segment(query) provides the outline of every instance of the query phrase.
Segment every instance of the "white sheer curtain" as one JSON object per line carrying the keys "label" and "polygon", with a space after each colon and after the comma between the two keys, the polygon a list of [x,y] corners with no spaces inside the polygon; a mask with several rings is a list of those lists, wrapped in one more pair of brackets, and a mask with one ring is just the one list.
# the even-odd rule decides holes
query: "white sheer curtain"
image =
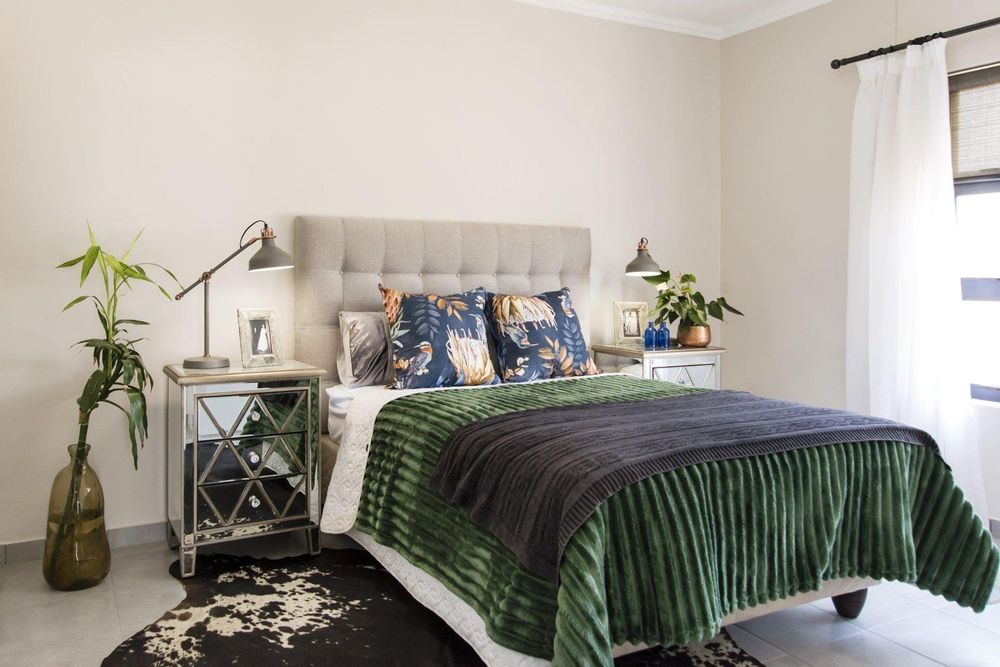
{"label": "white sheer curtain", "polygon": [[940,339],[941,331],[961,322],[960,282],[953,259],[953,240],[956,225],[950,143],[949,93],[944,39],[859,63],[860,86],[854,110],[852,142],[847,315],[847,373],[848,407],[855,411],[891,418],[920,428],[934,436],[962,488],[981,516],[985,516],[985,495],[961,340]]}

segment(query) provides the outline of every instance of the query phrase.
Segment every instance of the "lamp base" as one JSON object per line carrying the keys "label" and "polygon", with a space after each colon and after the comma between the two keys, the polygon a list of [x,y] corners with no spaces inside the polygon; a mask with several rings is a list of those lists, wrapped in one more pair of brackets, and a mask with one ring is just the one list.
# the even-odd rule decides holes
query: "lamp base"
{"label": "lamp base", "polygon": [[185,359],[183,363],[183,367],[189,369],[208,369],[227,368],[231,365],[228,357],[205,355]]}

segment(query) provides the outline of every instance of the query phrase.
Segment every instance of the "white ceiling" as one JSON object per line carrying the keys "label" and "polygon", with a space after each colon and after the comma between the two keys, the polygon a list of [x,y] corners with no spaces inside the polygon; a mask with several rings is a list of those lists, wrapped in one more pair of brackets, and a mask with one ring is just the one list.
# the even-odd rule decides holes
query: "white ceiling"
{"label": "white ceiling", "polygon": [[722,39],[767,24],[827,3],[832,0],[513,0],[521,3],[608,20],[715,39]]}

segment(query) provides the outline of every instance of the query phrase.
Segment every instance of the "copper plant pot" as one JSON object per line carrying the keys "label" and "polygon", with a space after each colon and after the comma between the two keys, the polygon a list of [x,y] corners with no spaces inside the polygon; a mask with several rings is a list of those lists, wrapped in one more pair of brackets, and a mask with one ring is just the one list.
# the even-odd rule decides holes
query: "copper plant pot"
{"label": "copper plant pot", "polygon": [[686,347],[707,347],[711,341],[711,328],[707,325],[689,325],[681,324],[678,329],[677,340],[680,345]]}

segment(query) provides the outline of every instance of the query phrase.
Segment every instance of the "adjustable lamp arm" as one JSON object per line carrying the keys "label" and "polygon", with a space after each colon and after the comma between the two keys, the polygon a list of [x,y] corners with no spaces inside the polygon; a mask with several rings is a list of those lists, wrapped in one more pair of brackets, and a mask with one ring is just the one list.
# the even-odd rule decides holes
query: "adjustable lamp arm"
{"label": "adjustable lamp arm", "polygon": [[[204,325],[203,340],[204,354],[200,357],[192,357],[184,360],[184,368],[201,369],[212,369],[225,368],[229,366],[228,358],[209,355],[209,292],[210,280],[216,272],[254,244],[260,241],[261,247],[249,260],[248,271],[258,271],[274,269],[287,269],[293,267],[293,260],[289,255],[276,246],[274,230],[263,220],[257,220],[246,227],[240,239],[238,248],[215,266],[201,274],[200,278],[176,295],[174,300],[179,300],[199,285],[203,285],[204,307]],[[251,228],[258,223],[264,223],[259,236],[253,236],[244,243],[244,238]]]}
{"label": "adjustable lamp arm", "polygon": [[246,233],[254,224],[263,223],[264,227],[260,236],[251,237],[246,243],[242,243],[242,236],[239,248],[224,259],[215,266],[207,271],[203,272],[199,279],[174,296],[175,300],[180,300],[188,293],[200,284],[211,279],[215,272],[216,272],[255,243],[265,238],[274,238],[274,234],[273,229],[269,227],[265,221],[258,220],[250,224],[243,233],[244,237]]}

